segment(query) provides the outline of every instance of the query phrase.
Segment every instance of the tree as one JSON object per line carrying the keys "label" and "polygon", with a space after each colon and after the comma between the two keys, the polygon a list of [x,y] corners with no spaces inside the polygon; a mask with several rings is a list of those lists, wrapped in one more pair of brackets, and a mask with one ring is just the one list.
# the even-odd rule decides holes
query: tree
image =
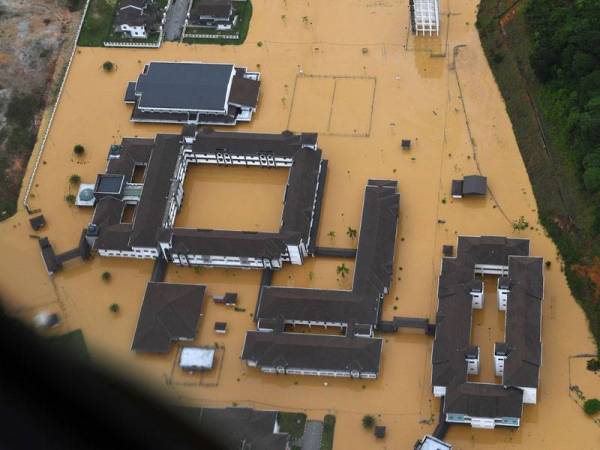
{"label": "tree", "polygon": [[328,232],[327,236],[331,239],[334,240],[336,236],[336,232],[332,230]]}
{"label": "tree", "polygon": [[110,312],[115,313],[115,314],[119,312],[120,308],[119,304],[115,303],[112,303],[109,307]]}
{"label": "tree", "polygon": [[81,181],[81,177],[77,174],[72,174],[69,178],[69,183],[72,185],[78,185]]}
{"label": "tree", "polygon": [[357,230],[349,226],[346,232],[347,236],[351,239],[355,239],[357,236]]}
{"label": "tree", "polygon": [[375,424],[375,419],[372,415],[366,414],[368,415],[363,416],[362,420],[362,424],[364,428],[369,429],[373,428],[373,427]]}
{"label": "tree", "polygon": [[65,199],[67,203],[71,204],[71,205],[75,203],[76,199],[75,195],[71,194],[69,194],[65,196]]}
{"label": "tree", "polygon": [[589,370],[595,372],[600,371],[600,360],[596,359],[591,359],[587,361],[587,370]]}
{"label": "tree", "polygon": [[589,399],[584,402],[584,410],[587,415],[594,415],[600,412],[600,400],[599,400],[595,398],[593,399]]}
{"label": "tree", "polygon": [[78,156],[82,156],[84,154],[85,150],[85,148],[80,144],[76,144],[73,149],[73,153]]}
{"label": "tree", "polygon": [[110,61],[105,61],[102,66],[103,70],[107,72],[109,72],[113,71],[114,67],[114,64]]}
{"label": "tree", "polygon": [[349,271],[348,267],[343,263],[342,264],[337,266],[336,269],[336,273],[344,279],[349,272]]}
{"label": "tree", "polygon": [[101,274],[101,279],[106,282],[109,282],[111,280],[112,276],[110,272],[106,271]]}
{"label": "tree", "polygon": [[584,172],[583,177],[584,184],[587,190],[591,192],[597,192],[600,188],[600,166],[592,166],[587,168]]}
{"label": "tree", "polygon": [[512,224],[513,230],[518,231],[526,230],[529,226],[529,224],[527,220],[526,220],[524,216],[520,216],[520,217],[512,222]]}

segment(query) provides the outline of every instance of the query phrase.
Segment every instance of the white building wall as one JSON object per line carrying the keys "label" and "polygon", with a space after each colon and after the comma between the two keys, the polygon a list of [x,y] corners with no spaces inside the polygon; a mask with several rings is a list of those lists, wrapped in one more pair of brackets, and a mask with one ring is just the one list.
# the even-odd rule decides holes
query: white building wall
{"label": "white building wall", "polygon": [[523,403],[530,404],[536,404],[537,402],[537,389],[535,388],[530,387],[526,387],[524,388],[520,388],[523,392]]}
{"label": "white building wall", "polygon": [[472,296],[472,308],[475,309],[482,309],[484,306],[484,293],[482,292],[477,292],[473,291],[469,294]]}
{"label": "white building wall", "polygon": [[506,289],[498,288],[497,293],[498,309],[502,311],[506,311],[507,307],[508,295],[510,291]]}
{"label": "white building wall", "polygon": [[506,358],[506,356],[494,355],[495,375],[499,377],[502,377],[504,373],[504,366]]}
{"label": "white building wall", "polygon": [[446,395],[446,387],[444,386],[433,386],[433,395],[436,397],[441,397]]}

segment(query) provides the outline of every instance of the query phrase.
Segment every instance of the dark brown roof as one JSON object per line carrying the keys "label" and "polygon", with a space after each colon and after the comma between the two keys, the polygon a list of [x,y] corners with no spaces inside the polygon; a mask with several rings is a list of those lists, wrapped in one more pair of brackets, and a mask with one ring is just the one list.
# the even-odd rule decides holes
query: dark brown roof
{"label": "dark brown roof", "polygon": [[317,133],[307,133],[295,134],[288,131],[279,134],[275,134],[236,132],[218,132],[211,128],[207,127],[203,127],[199,131],[196,139],[192,147],[192,153],[216,153],[218,149],[222,153],[228,153],[231,155],[240,155],[255,156],[261,153],[274,155],[276,157],[280,157],[293,158],[298,151],[304,146],[316,146],[317,138]]}
{"label": "dark brown roof", "polygon": [[521,418],[523,401],[523,393],[520,389],[512,388],[505,388],[503,385],[479,383],[463,383],[449,389],[444,401],[444,412],[447,414],[462,414],[473,417],[495,418],[500,417]]}
{"label": "dark brown roof", "polygon": [[140,201],[137,206],[130,241],[131,247],[157,247],[157,235],[162,223],[175,170],[180,154],[180,135],[172,135],[160,134],[156,136],[155,143],[146,171],[144,184]]}
{"label": "dark brown roof", "polygon": [[201,16],[206,16],[223,19],[229,18],[232,11],[232,0],[193,0],[192,6],[190,10],[190,22],[197,22]]}
{"label": "dark brown roof", "polygon": [[303,369],[341,371],[351,371],[355,370],[361,373],[378,373],[379,369],[382,346],[382,338],[350,337],[327,335],[249,331],[246,335],[242,359],[256,362],[258,367],[282,367],[286,369]]}
{"label": "dark brown roof", "polygon": [[541,363],[541,305],[543,294],[543,260],[539,257],[509,257],[510,290],[507,303],[505,340],[508,354],[504,367],[503,384],[512,386],[529,387],[537,387],[539,380],[539,371]]}
{"label": "dark brown roof", "polygon": [[287,450],[290,438],[288,433],[274,433],[277,421],[278,413],[274,411],[260,411],[247,408],[227,408],[223,409],[211,408],[183,408],[184,414],[191,420],[193,425],[197,425],[202,431],[214,437],[224,450]]}
{"label": "dark brown roof", "polygon": [[150,0],[122,0],[117,4],[116,13],[114,21],[115,26],[125,25],[136,26],[143,26],[152,27],[159,24],[162,18],[162,12],[154,2]]}
{"label": "dark brown roof", "polygon": [[379,320],[380,300],[390,286],[399,211],[399,195],[396,190],[397,183],[393,181],[384,181],[370,180],[366,189],[352,290],[328,290],[278,287],[265,287],[261,293],[257,315],[258,319],[271,319],[279,317],[289,320],[301,320],[369,324],[375,325]]}
{"label": "dark brown roof", "polygon": [[147,287],[140,313],[132,346],[132,350],[136,351],[156,353],[164,353],[170,350],[172,342],[176,340],[190,340],[195,339],[205,291],[205,286],[198,285],[155,282],[149,282]]}
{"label": "dark brown roof", "polygon": [[175,228],[172,233],[172,245],[173,253],[178,254],[224,256],[247,257],[278,259],[286,249],[286,242],[295,240],[293,236],[279,233],[248,232],[242,231],[210,230]]}
{"label": "dark brown roof", "polygon": [[229,97],[229,103],[243,107],[257,108],[260,85],[260,81],[247,78],[237,74],[233,77]]}

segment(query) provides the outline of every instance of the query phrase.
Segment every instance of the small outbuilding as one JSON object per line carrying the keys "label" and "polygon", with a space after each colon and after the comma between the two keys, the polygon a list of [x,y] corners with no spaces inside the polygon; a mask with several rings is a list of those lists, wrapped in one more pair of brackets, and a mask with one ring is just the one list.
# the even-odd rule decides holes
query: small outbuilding
{"label": "small outbuilding", "polygon": [[225,334],[227,331],[227,323],[225,322],[215,322],[214,329],[215,332],[219,334]]}
{"label": "small outbuilding", "polygon": [[487,192],[487,178],[479,175],[470,175],[464,177],[463,180],[453,180],[451,192],[453,198],[461,198],[464,196],[485,196]]}
{"label": "small outbuilding", "polygon": [[227,306],[235,306],[237,303],[237,293],[226,293],[222,296],[213,296],[213,302],[216,304],[223,304]]}
{"label": "small outbuilding", "polygon": [[29,220],[31,226],[34,231],[38,231],[46,225],[46,223],[45,219],[43,215],[39,215],[35,217],[34,217]]}
{"label": "small outbuilding", "polygon": [[179,364],[182,369],[191,372],[211,370],[213,367],[215,353],[215,349],[210,347],[184,347],[181,352]]}
{"label": "small outbuilding", "polygon": [[382,439],[385,437],[386,431],[386,427],[384,426],[375,426],[374,429],[374,434],[377,439]]}
{"label": "small outbuilding", "polygon": [[401,144],[401,146],[403,150],[409,150],[411,147],[411,140],[409,139],[402,139]]}

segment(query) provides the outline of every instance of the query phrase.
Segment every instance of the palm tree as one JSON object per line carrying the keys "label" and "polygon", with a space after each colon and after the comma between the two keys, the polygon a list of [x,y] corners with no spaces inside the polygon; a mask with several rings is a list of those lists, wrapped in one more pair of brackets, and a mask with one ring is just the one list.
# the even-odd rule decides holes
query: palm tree
{"label": "palm tree", "polygon": [[74,174],[69,177],[69,183],[72,185],[76,185],[80,183],[81,182],[81,178],[78,174]]}
{"label": "palm tree", "polygon": [[349,272],[349,271],[348,267],[343,263],[342,264],[336,267],[336,271],[338,275],[340,275],[344,279]]}
{"label": "palm tree", "polygon": [[349,226],[346,232],[347,236],[351,239],[355,239],[357,236],[357,230]]}
{"label": "palm tree", "polygon": [[85,150],[85,149],[82,144],[78,144],[74,146],[73,151],[77,156],[80,156],[84,154]]}
{"label": "palm tree", "polygon": [[111,72],[114,68],[114,64],[110,61],[105,61],[102,66],[104,71],[109,72]]}
{"label": "palm tree", "polygon": [[332,230],[328,232],[327,236],[331,239],[334,240],[336,236],[336,232]]}
{"label": "palm tree", "polygon": [[366,414],[362,419],[362,424],[364,428],[369,429],[373,427],[375,423],[375,418],[371,415]]}

